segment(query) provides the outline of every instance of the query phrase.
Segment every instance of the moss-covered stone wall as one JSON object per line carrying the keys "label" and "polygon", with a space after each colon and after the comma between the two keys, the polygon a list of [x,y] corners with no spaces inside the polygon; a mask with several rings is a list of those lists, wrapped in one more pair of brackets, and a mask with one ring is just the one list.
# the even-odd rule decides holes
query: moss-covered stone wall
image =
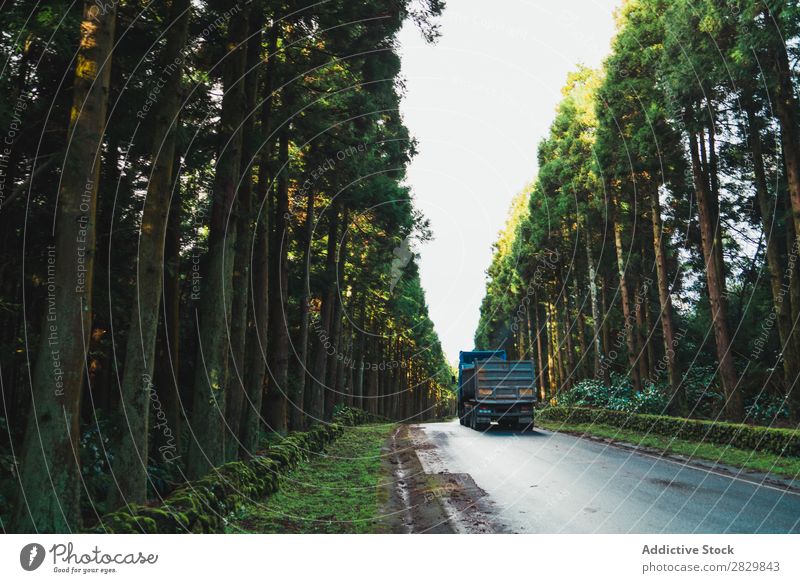
{"label": "moss-covered stone wall", "polygon": [[97,533],[222,533],[229,516],[250,501],[263,499],[278,490],[280,477],[306,459],[310,453],[320,452],[329,443],[341,435],[346,426],[353,426],[367,421],[368,416],[363,410],[345,409],[337,413],[332,423],[316,425],[308,431],[290,434],[278,443],[270,446],[265,453],[245,461],[230,462],[219,467],[201,479],[185,484],[174,491],[159,506],[132,505],[104,516],[98,524],[88,531]]}

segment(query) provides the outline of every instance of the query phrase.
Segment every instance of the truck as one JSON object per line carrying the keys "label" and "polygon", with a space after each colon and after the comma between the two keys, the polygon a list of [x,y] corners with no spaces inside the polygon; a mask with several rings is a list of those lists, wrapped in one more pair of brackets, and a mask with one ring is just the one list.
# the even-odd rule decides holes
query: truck
{"label": "truck", "polygon": [[533,426],[534,412],[537,394],[533,363],[527,360],[517,361],[509,361],[505,350],[473,350],[459,352],[459,360],[457,386],[457,397],[458,416],[461,424],[476,430],[485,430],[491,425],[496,424],[524,431]]}

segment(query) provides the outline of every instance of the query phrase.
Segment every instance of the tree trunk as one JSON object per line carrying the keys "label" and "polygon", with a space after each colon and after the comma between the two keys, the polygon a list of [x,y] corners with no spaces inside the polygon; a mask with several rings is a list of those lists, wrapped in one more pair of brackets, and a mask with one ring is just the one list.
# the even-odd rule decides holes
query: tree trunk
{"label": "tree trunk", "polygon": [[310,413],[313,422],[321,422],[324,418],[325,413],[326,385],[326,375],[329,352],[332,342],[331,335],[333,306],[336,291],[333,283],[336,276],[336,248],[338,228],[338,204],[330,207],[331,216],[329,221],[325,275],[325,291],[322,298],[319,321],[315,327],[315,342],[316,346],[314,367],[313,371],[311,409]]}
{"label": "tree trunk", "polygon": [[800,135],[798,131],[797,108],[792,79],[793,73],[784,44],[777,43],[773,48],[774,56],[773,67],[775,78],[771,94],[775,112],[781,128],[781,143],[786,171],[786,175],[795,233],[795,240],[800,240]]}
{"label": "tree trunk", "polygon": [[[790,350],[794,350],[794,356],[789,358],[796,361],[800,358],[800,335],[797,331],[798,319],[800,312],[800,280],[798,255],[800,255],[800,135],[798,130],[797,107],[792,78],[793,74],[784,43],[778,43],[774,48],[775,55],[774,68],[776,79],[772,92],[774,107],[781,129],[781,140],[792,219],[794,227],[791,239],[795,242],[789,249],[790,282],[792,297],[792,320],[790,328],[792,341],[788,344],[792,347],[784,350],[784,357]],[[794,418],[800,417],[800,391],[796,386],[798,368],[796,368],[789,387],[791,396],[790,405]],[[795,366],[800,367],[800,362]]]}
{"label": "tree trunk", "polygon": [[638,348],[636,341],[635,317],[632,311],[628,285],[626,279],[625,261],[622,243],[622,225],[620,221],[619,210],[616,194],[613,194],[611,198],[613,218],[614,237],[623,313],[623,327],[626,340],[629,368],[628,372],[635,392],[641,391],[641,379],[637,364]]}
{"label": "tree trunk", "polygon": [[[703,252],[706,263],[707,283],[714,329],[720,377],[726,399],[725,410],[727,418],[731,420],[740,420],[743,412],[741,395],[737,388],[737,376],[731,352],[731,343],[727,319],[727,308],[724,295],[725,291],[724,267],[720,263],[721,253],[717,247],[719,243],[719,203],[709,186],[708,173],[701,163],[701,154],[698,144],[698,136],[691,131],[689,133],[693,180],[697,199]],[[700,140],[704,139],[701,132]]]}
{"label": "tree trunk", "polygon": [[246,393],[247,343],[250,321],[249,315],[251,267],[253,263],[252,250],[254,233],[253,192],[253,165],[256,153],[255,123],[259,84],[258,66],[261,60],[262,29],[264,24],[263,10],[251,10],[249,26],[250,35],[247,42],[247,58],[245,83],[245,99],[247,116],[243,128],[242,167],[238,196],[238,212],[236,218],[236,242],[234,262],[230,352],[229,356],[226,413],[229,436],[226,446],[226,460],[236,460],[242,444],[242,415]]}
{"label": "tree trunk", "polygon": [[669,289],[663,228],[658,188],[654,187],[650,190],[651,216],[653,231],[653,246],[655,258],[663,342],[665,351],[664,357],[671,394],[668,409],[671,415],[683,416],[686,412],[685,392],[683,388],[682,377],[675,349],[671,297]]}
{"label": "tree trunk", "polygon": [[177,455],[181,441],[182,417],[182,404],[180,392],[180,352],[179,348],[180,328],[180,291],[181,287],[180,272],[181,219],[182,215],[180,186],[178,173],[173,170],[180,165],[180,157],[176,154],[173,164],[172,198],[169,204],[164,256],[164,276],[162,306],[163,323],[157,336],[154,381],[165,415],[165,426],[160,428],[157,422],[154,441],[150,448],[151,455],[165,457]]}
{"label": "tree trunk", "polygon": [[288,403],[289,320],[288,315],[288,256],[289,234],[288,179],[288,127],[283,127],[279,140],[279,159],[280,171],[276,196],[272,252],[273,263],[272,278],[269,302],[270,310],[270,341],[269,362],[270,378],[268,396],[267,424],[271,430],[284,435],[288,429],[287,407]]}
{"label": "tree trunk", "polygon": [[[114,461],[115,476],[118,489],[113,496],[116,507],[128,503],[140,503],[146,501],[148,474],[148,458],[149,410],[152,399],[155,416],[155,431],[164,436],[173,436],[175,429],[169,426],[166,414],[157,398],[159,388],[153,386],[152,380],[164,267],[164,256],[175,154],[176,126],[181,106],[181,88],[182,67],[174,65],[179,59],[187,40],[189,15],[189,0],[176,0],[171,8],[170,21],[175,23],[169,33],[161,67],[167,77],[160,97],[153,126],[152,168],[145,201],[138,244],[136,281],[137,285],[127,343],[121,390],[121,406],[126,420],[122,441]],[[176,447],[162,452],[162,461],[172,462],[178,456]]]}
{"label": "tree trunk", "polygon": [[273,88],[275,76],[278,30],[273,23],[268,33],[267,60],[263,90],[265,96],[261,111],[261,136],[265,141],[261,146],[259,157],[257,192],[259,207],[255,217],[252,265],[252,308],[253,324],[249,331],[250,338],[246,342],[248,365],[246,372],[247,405],[243,408],[241,426],[242,435],[240,457],[247,459],[257,450],[262,418],[262,410],[266,372],[269,314],[268,310],[269,288],[269,196],[271,185],[270,161],[273,141],[271,137]]}
{"label": "tree trunk", "polygon": [[766,256],[770,277],[770,286],[781,348],[781,358],[784,376],[784,385],[788,391],[797,375],[798,369],[798,356],[792,340],[792,325],[789,301],[784,301],[783,279],[784,269],[781,258],[776,226],[777,226],[775,207],[769,194],[764,164],[760,126],[752,100],[746,99],[744,105],[747,116],[748,139],[753,160],[756,196],[761,216],[763,232],[766,239]]}
{"label": "tree trunk", "polygon": [[537,297],[535,295],[535,300],[533,305],[534,313],[534,320],[536,332],[536,341],[537,355],[538,371],[536,377],[538,385],[539,398],[544,402],[546,399],[546,380],[547,376],[546,363],[543,357],[544,355],[542,343],[543,332],[541,327],[539,314],[540,310]]}
{"label": "tree trunk", "polygon": [[601,303],[602,323],[601,327],[603,340],[602,343],[606,351],[601,356],[602,380],[606,386],[610,386],[610,368],[612,363],[608,358],[608,352],[611,346],[611,339],[609,313],[605,282],[609,279],[605,276],[600,286],[601,296]]}
{"label": "tree trunk", "polygon": [[304,425],[304,403],[306,394],[309,334],[309,303],[311,299],[310,274],[311,246],[315,223],[314,214],[315,193],[312,188],[307,194],[305,223],[304,230],[302,265],[303,275],[303,292],[300,301],[300,329],[297,350],[299,352],[293,382],[298,386],[292,397],[292,404],[290,425],[294,429],[302,429]]}
{"label": "tree trunk", "polygon": [[232,48],[226,56],[223,84],[224,90],[221,115],[219,152],[214,180],[212,210],[206,266],[207,272],[200,302],[198,350],[191,424],[194,438],[190,444],[187,475],[190,479],[198,478],[225,461],[225,423],[226,385],[229,342],[228,325],[231,313],[232,279],[236,233],[228,227],[234,208],[237,188],[240,178],[243,136],[242,126],[245,110],[245,90],[241,79],[245,71],[247,52],[248,15],[246,9],[234,14],[230,22],[229,44]]}
{"label": "tree trunk", "polygon": [[62,170],[55,227],[55,247],[48,250],[48,307],[42,322],[41,338],[32,377],[32,418],[27,425],[20,457],[19,479],[21,491],[16,507],[14,530],[18,532],[71,532],[80,527],[80,493],[82,489],[78,453],[80,407],[90,327],[97,197],[102,145],[107,111],[111,61],[116,15],[116,4],[103,10],[93,2],[87,0],[84,4],[72,102],[73,114],[67,136],[68,149]]}
{"label": "tree trunk", "polygon": [[329,362],[327,366],[327,377],[326,381],[328,388],[325,401],[325,419],[332,419],[333,408],[340,399],[340,388],[337,384],[338,365],[342,358],[342,315],[343,309],[341,291],[344,287],[343,279],[347,256],[347,228],[349,212],[345,207],[342,216],[341,230],[342,234],[338,239],[339,246],[335,254],[334,283],[331,287],[332,312],[331,319],[331,332],[332,354],[329,354]]}
{"label": "tree trunk", "polygon": [[575,323],[570,321],[571,315],[570,304],[568,299],[569,295],[566,283],[565,282],[563,316],[563,327],[565,343],[566,356],[564,360],[564,389],[568,390],[572,387],[573,376],[575,373],[575,353],[572,335],[572,329]]}
{"label": "tree trunk", "polygon": [[356,351],[354,377],[354,406],[358,408],[364,409],[364,364],[365,362],[364,353],[366,346],[366,333],[364,327],[366,324],[366,300],[363,296],[361,301],[359,322],[357,326],[357,331],[358,339]]}
{"label": "tree trunk", "polygon": [[593,320],[593,337],[592,342],[594,349],[594,354],[593,365],[595,378],[599,378],[601,374],[601,358],[603,347],[601,344],[601,325],[602,319],[600,314],[597,283],[597,277],[591,245],[591,237],[587,232],[586,239],[586,246],[588,273],[588,281],[590,293],[592,318]]}
{"label": "tree trunk", "polygon": [[639,372],[639,378],[643,381],[649,377],[649,352],[645,349],[649,335],[649,330],[646,330],[646,324],[644,314],[644,310],[646,306],[646,296],[647,292],[644,282],[638,277],[635,286],[636,292],[634,305],[635,327],[635,335],[638,351],[637,360]]}

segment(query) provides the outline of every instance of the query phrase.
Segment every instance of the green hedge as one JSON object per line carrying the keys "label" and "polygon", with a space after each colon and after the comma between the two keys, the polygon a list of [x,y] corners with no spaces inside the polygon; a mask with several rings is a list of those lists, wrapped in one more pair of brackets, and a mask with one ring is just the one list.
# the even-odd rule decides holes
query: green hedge
{"label": "green hedge", "polygon": [[692,441],[708,442],[748,450],[755,450],[800,458],[800,432],[790,429],[783,429],[732,423],[690,419],[647,414],[639,414],[583,407],[548,407],[538,412],[538,419],[573,424],[582,423],[599,424]]}
{"label": "green hedge", "polygon": [[344,431],[344,427],[357,425],[367,421],[369,416],[363,410],[345,409],[336,413],[333,423],[316,425],[306,432],[292,433],[277,444],[270,446],[264,454],[245,461],[230,462],[219,467],[201,479],[186,484],[173,492],[158,506],[133,505],[104,516],[98,525],[88,531],[97,533],[223,533],[228,515],[254,500],[261,500],[275,492],[279,486],[279,477],[307,458],[308,452],[319,452]]}

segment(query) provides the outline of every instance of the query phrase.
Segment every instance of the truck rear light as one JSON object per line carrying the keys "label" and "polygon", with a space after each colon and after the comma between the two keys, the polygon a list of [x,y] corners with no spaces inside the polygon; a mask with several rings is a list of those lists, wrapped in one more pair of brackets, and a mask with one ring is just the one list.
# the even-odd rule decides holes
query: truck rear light
{"label": "truck rear light", "polygon": [[532,397],[533,395],[533,389],[529,388],[525,389],[520,389],[519,392],[519,396],[522,397]]}
{"label": "truck rear light", "polygon": [[491,396],[493,392],[492,389],[483,388],[479,388],[478,391],[478,395],[481,396]]}

